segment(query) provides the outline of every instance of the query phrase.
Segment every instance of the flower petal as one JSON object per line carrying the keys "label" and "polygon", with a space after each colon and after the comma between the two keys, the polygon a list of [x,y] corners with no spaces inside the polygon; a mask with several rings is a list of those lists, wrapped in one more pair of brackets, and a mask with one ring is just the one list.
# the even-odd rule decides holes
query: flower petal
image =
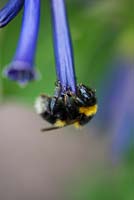
{"label": "flower petal", "polygon": [[29,63],[19,62],[12,62],[11,64],[4,69],[3,74],[4,77],[8,77],[9,79],[13,81],[17,81],[19,85],[24,86],[29,82],[34,80],[37,79],[38,79],[38,77],[37,73],[36,73],[34,68],[30,68],[32,67],[27,64]]}
{"label": "flower petal", "polygon": [[18,14],[22,7],[24,3],[24,0],[9,0],[7,4],[0,10],[0,28],[5,26],[6,25]]}
{"label": "flower petal", "polygon": [[34,60],[36,49],[37,40],[38,36],[39,27],[40,9],[40,0],[25,0],[24,10],[23,19],[22,28],[21,32],[17,49],[14,57],[12,62],[11,63],[5,70],[4,75],[10,79],[11,80],[17,81],[17,82],[22,85],[23,84],[29,83],[28,82],[33,80],[38,76],[35,74],[34,65]]}

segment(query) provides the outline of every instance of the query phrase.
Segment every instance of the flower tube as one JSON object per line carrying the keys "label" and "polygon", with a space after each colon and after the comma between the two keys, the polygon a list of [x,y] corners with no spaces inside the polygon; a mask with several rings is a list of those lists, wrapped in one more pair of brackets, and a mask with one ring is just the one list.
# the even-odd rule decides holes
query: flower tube
{"label": "flower tube", "polygon": [[68,23],[67,18],[64,0],[51,0],[51,10],[52,16],[53,34],[54,48],[56,65],[56,69],[58,80],[60,81],[62,88],[62,90],[67,90],[65,89],[70,88],[71,91],[75,93],[76,89],[76,82],[74,66],[74,62],[72,45],[69,27]]}
{"label": "flower tube", "polygon": [[110,70],[109,75],[108,73],[107,87],[105,87],[105,92],[102,97],[104,97],[102,107],[101,105],[102,110],[100,110],[100,116],[99,116],[101,124],[102,124],[103,128],[108,128],[106,129],[111,135],[112,133],[112,139],[110,151],[112,160],[115,162],[119,160],[123,155],[128,150],[131,143],[132,135],[132,121],[134,113],[133,104],[134,96],[133,92],[132,85],[134,85],[134,65],[132,61],[128,58],[125,55],[123,59],[123,57],[117,59],[114,63],[114,69]]}
{"label": "flower tube", "polygon": [[18,14],[22,7],[24,3],[24,0],[9,0],[7,4],[0,10],[0,28],[4,27],[5,26]]}
{"label": "flower tube", "polygon": [[[114,106],[113,108],[114,112],[112,112],[112,118],[111,125],[110,129],[113,135],[112,148],[112,157],[114,161],[118,161],[122,156],[123,154],[129,150],[133,136],[132,134],[133,118],[134,114],[133,103],[134,97],[132,87],[133,84],[134,86],[134,65],[131,63],[126,61],[125,66],[122,66],[122,71],[126,70],[126,75],[124,78],[124,80],[121,80],[122,79],[120,75],[119,81],[120,79],[120,84],[118,86],[118,92],[116,93]],[[126,84],[122,84],[123,81]]]}
{"label": "flower tube", "polygon": [[9,65],[4,71],[4,75],[10,79],[16,81],[21,85],[24,85],[33,80],[36,79],[37,76],[35,72],[34,65],[34,60],[36,49],[37,40],[38,36],[39,27],[40,9],[40,0],[25,0],[24,9],[23,20],[22,24],[22,28],[21,32],[17,49],[14,57],[13,60]]}

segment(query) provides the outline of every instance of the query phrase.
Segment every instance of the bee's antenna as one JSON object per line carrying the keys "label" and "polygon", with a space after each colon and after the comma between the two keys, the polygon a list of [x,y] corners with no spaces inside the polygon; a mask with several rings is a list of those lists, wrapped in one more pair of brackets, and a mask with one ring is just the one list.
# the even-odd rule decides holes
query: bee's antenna
{"label": "bee's antenna", "polygon": [[61,128],[63,127],[53,126],[51,127],[41,129],[42,133],[43,132],[54,130]]}

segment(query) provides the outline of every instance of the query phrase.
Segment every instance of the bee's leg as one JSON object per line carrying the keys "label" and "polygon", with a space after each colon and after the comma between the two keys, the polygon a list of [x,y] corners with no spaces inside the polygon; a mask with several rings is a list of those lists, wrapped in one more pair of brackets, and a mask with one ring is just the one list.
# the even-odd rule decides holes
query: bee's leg
{"label": "bee's leg", "polygon": [[59,127],[53,126],[52,127],[44,128],[41,129],[42,133],[43,132],[54,130],[61,128],[63,127]]}
{"label": "bee's leg", "polygon": [[85,104],[83,100],[79,97],[78,98],[77,94],[74,94],[70,89],[69,87],[67,93],[68,97],[71,97],[71,99],[74,99],[72,100],[80,106],[84,106]]}
{"label": "bee's leg", "polygon": [[61,93],[61,86],[60,81],[58,81],[55,83],[56,87],[55,89],[54,96],[51,98],[50,103],[50,111],[52,115],[55,108],[57,100],[59,97]]}
{"label": "bee's leg", "polygon": [[85,106],[85,104],[83,100],[76,96],[75,97],[75,102],[80,106]]}
{"label": "bee's leg", "polygon": [[61,93],[61,85],[60,81],[56,81],[55,85],[56,87],[55,88],[54,97],[59,97]]}
{"label": "bee's leg", "polygon": [[78,111],[75,101],[72,95],[71,97],[69,94],[65,94],[64,97],[63,101],[64,101],[65,108],[67,115],[66,113],[68,120],[68,122],[71,124],[73,124],[76,119]]}
{"label": "bee's leg", "polygon": [[58,97],[53,96],[50,101],[50,112],[52,115],[55,109],[58,98]]}
{"label": "bee's leg", "polygon": [[62,95],[63,104],[66,106],[68,101],[67,94],[63,94],[65,95]]}

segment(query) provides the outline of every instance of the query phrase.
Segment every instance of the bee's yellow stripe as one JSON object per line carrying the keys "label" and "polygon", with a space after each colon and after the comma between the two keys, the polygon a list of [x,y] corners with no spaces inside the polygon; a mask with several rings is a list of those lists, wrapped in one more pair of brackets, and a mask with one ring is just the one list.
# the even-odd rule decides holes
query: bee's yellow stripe
{"label": "bee's yellow stripe", "polygon": [[57,120],[55,123],[55,126],[58,127],[64,127],[66,124],[66,122],[61,120]]}
{"label": "bee's yellow stripe", "polygon": [[81,107],[79,108],[79,112],[86,115],[87,117],[90,116],[95,115],[97,111],[98,105],[97,107],[97,103],[96,105],[87,107]]}
{"label": "bee's yellow stripe", "polygon": [[74,123],[72,124],[76,127],[75,128],[79,129],[81,126],[79,123],[79,121],[77,121]]}

